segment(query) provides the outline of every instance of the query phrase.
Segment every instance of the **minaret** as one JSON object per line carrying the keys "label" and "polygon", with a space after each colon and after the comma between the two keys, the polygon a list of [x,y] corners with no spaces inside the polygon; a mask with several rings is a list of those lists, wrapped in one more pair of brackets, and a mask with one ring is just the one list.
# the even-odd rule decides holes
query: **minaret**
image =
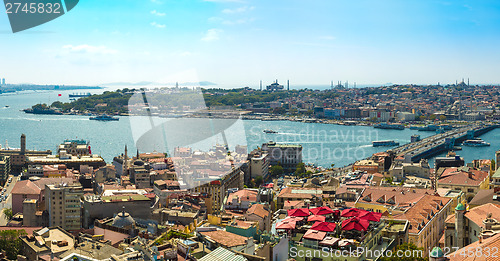
{"label": "minaret", "polygon": [[122,169],[122,174],[123,176],[128,175],[128,161],[127,163],[128,158],[128,154],[127,145],[125,145],[124,158]]}
{"label": "minaret", "polygon": [[262,91],[262,80],[260,80],[260,91]]}
{"label": "minaret", "polygon": [[289,87],[290,87],[289,84],[289,80],[287,80],[287,90],[289,91],[290,90]]}
{"label": "minaret", "polygon": [[468,79],[467,86],[470,87],[469,77]]}
{"label": "minaret", "polygon": [[139,160],[139,150],[137,148],[137,152],[136,159]]}
{"label": "minaret", "polygon": [[22,134],[20,140],[21,147],[20,149],[21,151],[20,150],[21,155],[25,155],[26,149],[26,135],[24,134]]}

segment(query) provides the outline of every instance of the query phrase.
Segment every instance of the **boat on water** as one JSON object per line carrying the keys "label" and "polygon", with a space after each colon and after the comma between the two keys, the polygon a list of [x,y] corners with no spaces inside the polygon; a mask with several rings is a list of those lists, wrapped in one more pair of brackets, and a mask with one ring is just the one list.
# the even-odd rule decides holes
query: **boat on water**
{"label": "boat on water", "polygon": [[89,120],[106,121],[117,121],[120,119],[118,118],[106,115],[98,115],[100,116],[89,117]]}
{"label": "boat on water", "polygon": [[279,133],[276,131],[267,129],[262,131],[265,133],[272,134],[274,134]]}
{"label": "boat on water", "polygon": [[405,127],[403,125],[399,124],[391,124],[385,123],[381,123],[373,126],[375,128],[385,129],[389,129],[404,130]]}
{"label": "boat on water", "polygon": [[470,139],[472,140],[467,140],[462,143],[462,145],[466,146],[477,147],[490,146],[490,143],[488,143],[481,139]]}
{"label": "boat on water", "polygon": [[373,141],[372,144],[373,147],[388,146],[398,146],[399,144],[399,142],[395,142],[394,140],[384,140],[380,141]]}
{"label": "boat on water", "polygon": [[91,93],[71,93],[73,94],[69,94],[70,99],[71,98],[75,98],[86,97],[91,96]]}
{"label": "boat on water", "polygon": [[6,108],[7,108],[11,107],[8,105],[3,106]]}

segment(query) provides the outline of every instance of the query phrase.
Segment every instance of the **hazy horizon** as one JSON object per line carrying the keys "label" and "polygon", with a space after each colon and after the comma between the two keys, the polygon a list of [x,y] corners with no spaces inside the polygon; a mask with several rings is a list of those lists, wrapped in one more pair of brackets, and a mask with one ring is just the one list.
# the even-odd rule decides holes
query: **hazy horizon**
{"label": "hazy horizon", "polygon": [[34,28],[12,34],[6,12],[0,12],[0,29],[2,41],[0,72],[0,78],[5,78],[7,83],[31,82],[41,84],[100,85],[104,83],[149,81],[163,83],[208,81],[223,86],[246,86],[257,88],[261,79],[265,87],[276,79],[284,84],[289,78],[291,85],[329,85],[330,81],[362,85],[382,85],[386,83],[445,84],[470,78],[472,84],[500,82],[499,67],[500,54],[497,50],[500,43],[500,3],[493,1],[416,1],[330,1],[326,0],[308,1],[291,0],[287,1],[209,0],[149,0],[145,1],[119,0],[101,1],[82,1],[72,10],[59,18]]}

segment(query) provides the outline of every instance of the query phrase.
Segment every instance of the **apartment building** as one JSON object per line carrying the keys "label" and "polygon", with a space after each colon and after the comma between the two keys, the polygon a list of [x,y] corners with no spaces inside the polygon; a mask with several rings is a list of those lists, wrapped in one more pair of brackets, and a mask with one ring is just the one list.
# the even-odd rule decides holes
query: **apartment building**
{"label": "apartment building", "polygon": [[69,185],[62,183],[64,184],[50,184],[45,186],[45,207],[49,215],[49,226],[59,226],[67,230],[77,230],[82,227],[81,216],[81,199],[83,195],[83,188],[79,185]]}

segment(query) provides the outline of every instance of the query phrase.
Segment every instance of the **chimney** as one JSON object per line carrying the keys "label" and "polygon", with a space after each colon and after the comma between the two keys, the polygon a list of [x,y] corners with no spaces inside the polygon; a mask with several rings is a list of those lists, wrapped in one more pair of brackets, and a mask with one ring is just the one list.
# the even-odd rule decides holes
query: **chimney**
{"label": "chimney", "polygon": [[468,177],[469,179],[473,179],[473,175],[472,171],[469,171],[468,173]]}

